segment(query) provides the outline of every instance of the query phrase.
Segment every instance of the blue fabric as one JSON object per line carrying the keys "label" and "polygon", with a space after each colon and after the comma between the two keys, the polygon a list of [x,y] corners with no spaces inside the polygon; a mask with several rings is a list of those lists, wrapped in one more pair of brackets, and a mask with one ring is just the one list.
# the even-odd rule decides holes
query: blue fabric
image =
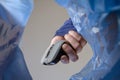
{"label": "blue fabric", "polygon": [[62,25],[64,26],[62,26],[56,31],[55,36],[63,36],[68,33],[69,30],[72,30],[77,31],[73,25],[72,21],[70,20],[72,19],[67,19],[69,20],[66,20],[64,24]]}
{"label": "blue fabric", "polygon": [[31,76],[29,72],[25,63],[24,58],[20,49],[19,50],[19,45],[23,32],[28,20],[30,15],[32,11],[33,5],[33,1],[31,0],[0,0],[0,80],[32,80]]}
{"label": "blue fabric", "polygon": [[[106,71],[109,73],[104,76],[106,77],[102,77],[102,80],[110,79],[112,80],[116,80],[120,79],[119,76],[119,55],[118,55],[120,48],[120,25],[120,15],[119,17],[120,1],[118,0],[100,0],[102,1],[94,0],[76,0],[78,1],[72,0],[58,0],[58,3],[67,9],[71,9],[68,11],[71,18],[66,22],[62,28],[56,32],[56,35],[62,35],[66,34],[69,30],[77,30],[88,42],[92,47],[94,52],[94,56],[93,57],[84,69],[79,73],[73,76],[72,76],[71,80],[87,80],[94,79],[94,78],[93,75],[95,76],[99,78],[98,72],[102,71],[101,73],[105,71],[107,70],[105,69],[111,69]],[[19,43],[24,30],[24,28],[29,18],[30,14],[32,10],[33,4],[32,0],[0,0],[0,80],[32,80],[24,60],[24,58],[20,49],[19,48]],[[77,12],[74,13],[76,3],[77,3],[77,6],[82,7],[81,10],[87,15],[82,14],[78,15],[79,14],[76,15]],[[98,43],[99,43],[102,42],[102,44],[106,44],[104,50],[103,52],[103,48],[98,48],[100,47]],[[90,22],[91,20],[90,25],[88,25],[84,24],[86,17]],[[95,27],[92,26],[96,25],[93,23],[98,21],[100,21],[101,24]],[[88,72],[91,67],[93,69],[93,66],[94,66],[95,70],[91,70],[94,71],[89,73]],[[110,23],[115,23],[115,27],[109,27]],[[91,27],[95,35],[90,35],[91,33],[90,34]],[[104,53],[102,54],[106,53],[105,54],[102,58],[99,54],[99,52]],[[95,39],[96,39],[96,33],[98,33],[100,37],[98,37],[96,41]],[[79,22],[79,17],[83,24],[78,24]],[[87,26],[87,28],[81,28],[81,26]],[[100,32],[99,34],[99,30],[97,27],[101,28]],[[95,45],[90,41],[95,41]],[[97,64],[99,61],[100,65],[98,67]],[[92,65],[90,65],[94,63],[97,65]],[[75,3],[75,5],[74,6],[71,4]],[[113,19],[112,21],[110,17],[114,18]],[[112,55],[108,56],[110,55],[108,54],[114,54]],[[103,27],[99,26],[104,26],[104,29]],[[115,65],[112,64],[115,63]],[[85,74],[82,73],[85,72]],[[108,60],[103,60],[106,59]],[[111,59],[111,64],[110,62]],[[88,69],[87,71],[85,70]],[[94,74],[92,75],[89,74]]]}
{"label": "blue fabric", "polygon": [[120,60],[117,61],[117,62],[111,70],[102,80],[120,80]]}
{"label": "blue fabric", "polygon": [[[117,62],[111,70],[102,80],[119,80],[120,79],[120,60],[117,61]],[[64,36],[69,30],[75,30],[76,31],[76,29],[74,29],[74,26],[73,26],[71,19],[68,20],[65,23],[67,22],[68,23],[63,25],[58,31],[56,31],[56,35]],[[67,28],[67,31],[66,28]],[[68,28],[67,27],[68,27]]]}
{"label": "blue fabric", "polygon": [[12,49],[14,50],[9,53],[11,53],[7,59],[7,61],[9,61],[7,65],[5,71],[4,69],[3,78],[2,80],[32,80],[32,79],[31,75],[30,75],[28,70],[26,66],[26,64],[24,60],[24,57],[21,50],[20,51],[19,47],[14,48],[16,49]]}
{"label": "blue fabric", "polygon": [[110,12],[111,11],[120,9],[120,0],[86,0],[89,2],[90,6],[90,7],[93,11],[100,12]]}
{"label": "blue fabric", "polygon": [[[72,27],[76,27],[75,28],[79,34],[81,34],[91,47],[93,51],[93,56],[83,69],[79,72],[71,77],[70,80],[120,80],[120,75],[119,71],[120,71],[119,65],[120,59],[120,0],[68,0],[67,3],[63,1],[60,4],[60,0],[56,0],[56,2],[62,6],[67,10],[72,21],[73,25],[71,25],[71,29]],[[60,30],[63,31],[65,30]],[[70,22],[71,24],[71,21]]]}

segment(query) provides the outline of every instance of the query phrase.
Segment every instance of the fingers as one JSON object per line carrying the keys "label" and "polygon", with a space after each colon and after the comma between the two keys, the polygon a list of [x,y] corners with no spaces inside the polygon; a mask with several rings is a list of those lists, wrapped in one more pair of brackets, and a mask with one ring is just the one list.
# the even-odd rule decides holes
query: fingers
{"label": "fingers", "polygon": [[74,31],[69,31],[68,34],[65,35],[64,38],[66,40],[73,46],[74,50],[67,44],[64,44],[62,48],[63,48],[63,50],[67,53],[68,57],[66,56],[61,57],[61,62],[65,63],[69,63],[69,59],[70,60],[74,62],[78,60],[78,56],[77,53],[80,52],[87,42],[83,39],[85,38],[81,38],[83,37],[76,32]]}
{"label": "fingers", "polygon": [[77,53],[79,53],[81,51],[83,47],[86,43],[86,42],[82,37],[81,35],[74,31],[69,31],[68,34],[67,34],[63,37],[73,46]]}
{"label": "fingers", "polygon": [[78,41],[80,41],[82,37],[83,36],[81,36],[77,33],[76,32],[71,30],[71,31],[68,32],[68,34],[69,34],[73,37]]}
{"label": "fingers", "polygon": [[[74,62],[78,60],[78,55],[76,55],[76,53],[68,44],[64,44],[62,47],[67,54],[69,56],[64,57],[66,56],[63,57],[65,58],[61,57],[61,62],[66,63],[69,63],[69,59]],[[63,62],[63,61],[64,61],[65,62]]]}
{"label": "fingers", "polygon": [[64,37],[62,36],[56,36],[51,40],[51,44],[49,45],[53,44],[58,41],[63,40],[64,40]]}
{"label": "fingers", "polygon": [[[73,30],[69,31],[69,35],[71,35],[71,39],[73,37],[73,39],[71,43],[73,43],[73,42],[79,45],[78,46],[76,46],[73,44],[73,45],[75,49],[80,48],[82,49],[85,45],[87,42],[81,35],[74,31],[72,31]],[[77,52],[79,52],[78,50]],[[67,38],[66,38],[67,39]],[[74,40],[74,41],[73,41]],[[78,49],[79,50],[79,49]]]}
{"label": "fingers", "polygon": [[69,34],[67,34],[66,33],[65,38],[73,47],[76,51],[77,52],[79,52],[82,48],[82,47],[79,41],[74,38],[74,37]]}
{"label": "fingers", "polygon": [[62,49],[66,52],[67,56],[65,55],[61,56],[61,62],[65,64],[69,63],[70,61],[70,60],[74,62],[78,60],[78,56],[77,53],[79,53],[85,45],[87,42],[86,41],[81,35],[74,31],[69,31],[68,34],[67,34],[64,36],[56,36],[52,39],[51,44],[53,44],[57,41],[61,40],[65,40],[69,42],[73,47],[73,48],[69,45],[67,44],[63,44]]}
{"label": "fingers", "polygon": [[86,44],[87,42],[83,37],[80,42],[82,47],[84,47]]}

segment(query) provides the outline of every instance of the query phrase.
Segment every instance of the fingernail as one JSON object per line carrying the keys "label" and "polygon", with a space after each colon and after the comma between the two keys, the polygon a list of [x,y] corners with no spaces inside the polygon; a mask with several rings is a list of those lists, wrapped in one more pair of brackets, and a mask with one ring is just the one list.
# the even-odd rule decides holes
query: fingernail
{"label": "fingernail", "polygon": [[64,64],[68,64],[69,62],[70,61],[62,60],[60,61]]}
{"label": "fingernail", "polygon": [[65,64],[68,64],[69,62],[69,60],[67,60],[66,56],[63,55],[61,58],[61,62]]}
{"label": "fingernail", "polygon": [[76,57],[72,57],[71,61],[72,60],[74,62],[76,62],[78,59],[77,55]]}

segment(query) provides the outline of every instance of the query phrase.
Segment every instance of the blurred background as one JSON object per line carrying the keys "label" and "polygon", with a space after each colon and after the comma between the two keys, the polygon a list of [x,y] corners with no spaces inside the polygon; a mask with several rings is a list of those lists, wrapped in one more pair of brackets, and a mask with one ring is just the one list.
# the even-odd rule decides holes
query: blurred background
{"label": "blurred background", "polygon": [[24,32],[20,46],[24,54],[25,59],[29,70],[33,78],[33,80],[67,80],[71,77],[70,76],[78,72],[84,67],[91,57],[92,55],[92,51],[89,45],[87,44],[84,48],[80,54],[79,52],[79,59],[78,61],[74,63],[72,62],[69,64],[62,64],[60,61],[57,65],[51,66],[45,66],[40,63],[42,57],[45,51],[49,45],[51,40],[54,35],[55,31],[63,24],[66,19],[68,19],[68,15],[64,8],[61,7],[54,2],[54,0],[35,0],[34,3],[34,8]]}

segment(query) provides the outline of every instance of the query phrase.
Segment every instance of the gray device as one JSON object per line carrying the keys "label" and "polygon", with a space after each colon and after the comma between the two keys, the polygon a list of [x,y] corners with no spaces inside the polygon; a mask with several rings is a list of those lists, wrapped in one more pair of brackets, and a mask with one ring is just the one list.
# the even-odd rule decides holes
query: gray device
{"label": "gray device", "polygon": [[53,65],[59,62],[62,55],[66,55],[67,57],[67,55],[62,48],[62,45],[66,43],[67,44],[68,44],[73,48],[68,42],[64,40],[61,40],[59,41],[54,44],[49,46],[45,52],[41,60],[41,63],[45,65]]}

